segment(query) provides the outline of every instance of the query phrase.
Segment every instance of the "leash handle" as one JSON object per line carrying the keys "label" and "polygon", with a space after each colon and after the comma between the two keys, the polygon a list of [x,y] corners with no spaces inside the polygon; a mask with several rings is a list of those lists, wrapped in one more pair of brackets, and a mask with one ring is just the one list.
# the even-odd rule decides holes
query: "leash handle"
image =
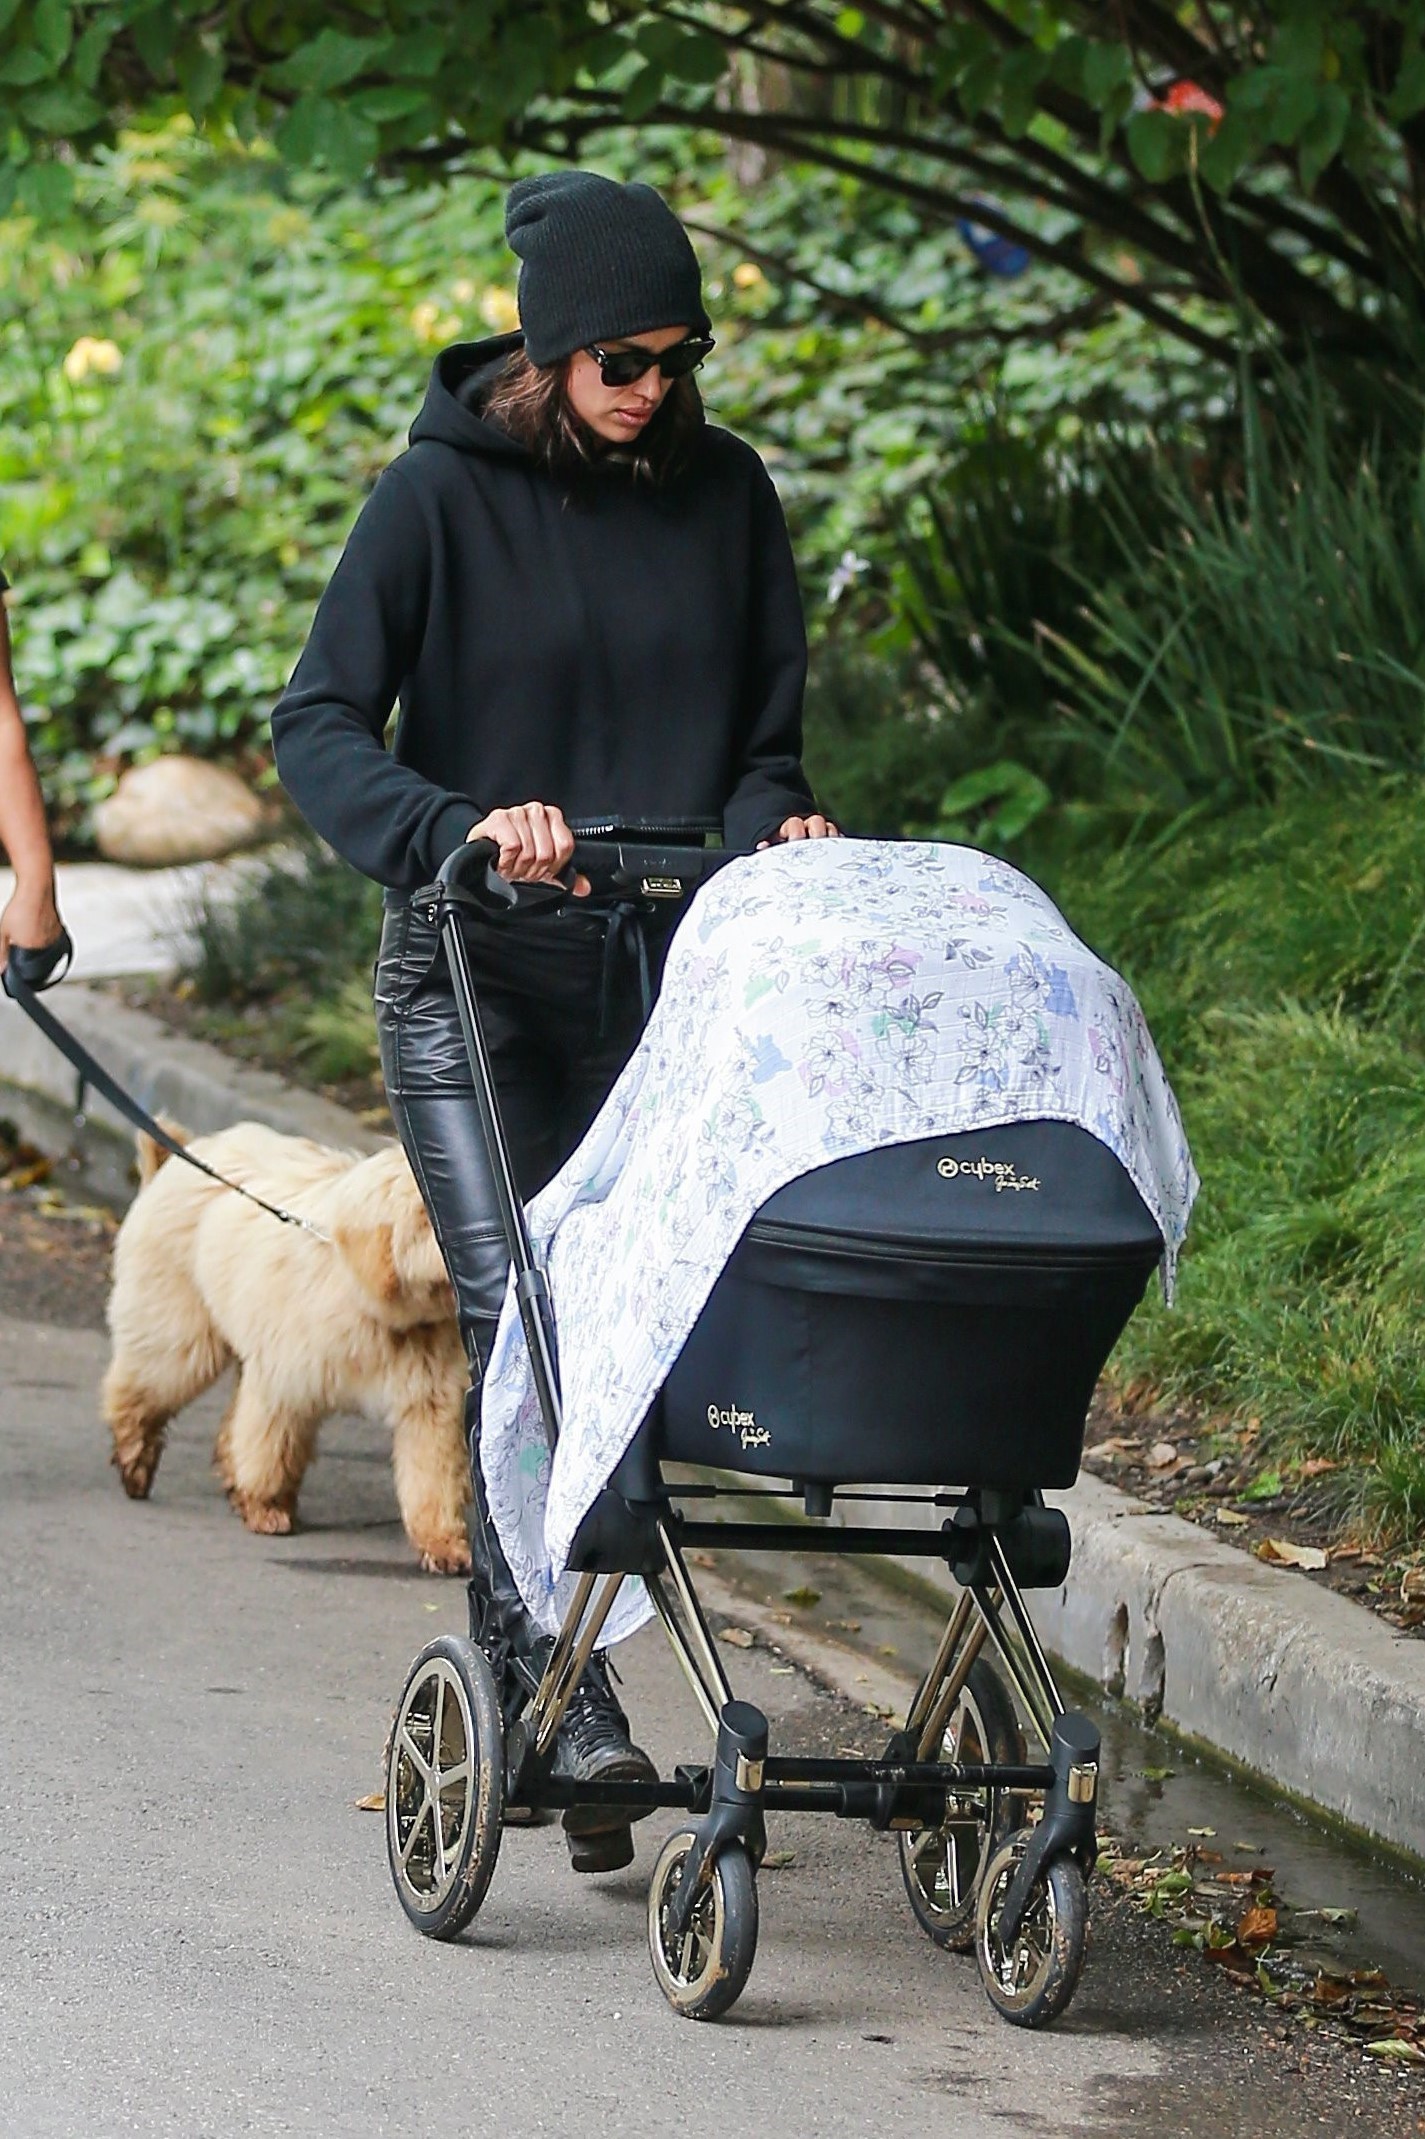
{"label": "leash handle", "polygon": [[49,945],[38,947],[11,945],[1,979],[6,993],[16,1000],[21,1000],[11,978],[35,994],[64,980],[73,960],[74,946],[67,929],[61,928],[59,936]]}

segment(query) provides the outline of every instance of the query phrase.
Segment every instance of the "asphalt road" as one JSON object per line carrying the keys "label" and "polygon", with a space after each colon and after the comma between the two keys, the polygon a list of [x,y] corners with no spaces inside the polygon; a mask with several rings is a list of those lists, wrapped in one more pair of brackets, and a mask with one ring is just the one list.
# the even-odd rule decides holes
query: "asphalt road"
{"label": "asphalt road", "polygon": [[[769,2139],[869,2133],[1152,2135],[1400,2135],[1425,2130],[1425,2096],[1409,2081],[1318,2045],[1276,2042],[1264,2009],[1173,1949],[1165,1933],[1101,1895],[1084,1983],[1066,2021],[1042,2036],[1007,2029],[985,2005],[971,1962],[939,1954],[916,1931],[901,1893],[892,1841],[830,1820],[784,1819],[771,1840],[796,1860],[761,1880],[762,1940],[749,1989],[727,2020],[701,2027],[676,2019],[653,1986],[644,1939],[645,1881],[670,1815],[643,1825],[637,1865],[606,1880],[573,1877],[558,1828],[508,1833],[486,1909],[459,1944],[438,1947],[409,1929],[388,1887],[381,1820],[354,1802],[377,1787],[385,1724],[409,1659],[434,1631],[462,1624],[461,1587],[418,1575],[396,1522],[382,1432],[350,1421],[333,1428],[304,1495],[305,1530],[289,1540],[251,1538],[228,1512],[207,1465],[217,1401],[180,1421],[149,1506],[129,1505],[117,1487],[93,1404],[104,1344],[98,1332],[0,1322],[0,2125],[14,2139],[317,2134],[343,2139],[473,2130],[523,2134],[712,2132]],[[731,1655],[735,1683],[774,1717],[774,1743],[836,1748],[875,1728],[858,1710],[760,1649]],[[661,1762],[701,1755],[704,1735],[672,1660],[650,1633],[620,1657],[640,1736]]]}

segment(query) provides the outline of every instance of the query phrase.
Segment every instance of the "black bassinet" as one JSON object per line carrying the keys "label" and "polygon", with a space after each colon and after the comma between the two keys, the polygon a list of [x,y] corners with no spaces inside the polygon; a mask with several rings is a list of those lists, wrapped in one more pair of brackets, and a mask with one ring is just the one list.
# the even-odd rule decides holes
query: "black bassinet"
{"label": "black bassinet", "polygon": [[810,1483],[893,1483],[1014,1489],[1069,1486],[1079,1469],[1085,1419],[1096,1380],[1164,1250],[1159,1230],[1123,1166],[1097,1137],[1068,1122],[1036,1121],[912,1142],[837,1160],[786,1185],[761,1207],[730,1258],[665,1386],[660,1409],[664,1458]]}

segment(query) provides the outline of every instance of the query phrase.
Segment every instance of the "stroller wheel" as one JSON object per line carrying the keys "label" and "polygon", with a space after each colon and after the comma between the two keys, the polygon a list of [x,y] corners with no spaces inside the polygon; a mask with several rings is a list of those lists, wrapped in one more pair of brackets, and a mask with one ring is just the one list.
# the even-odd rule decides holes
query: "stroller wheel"
{"label": "stroller wheel", "polygon": [[451,1940],[470,1922],[482,1904],[494,1870],[500,1843],[505,1781],[504,1727],[493,1676],[483,1652],[463,1636],[444,1635],[429,1643],[412,1664],[392,1726],[388,1748],[386,1798],[388,1860],[397,1896],[409,1919],[428,1937]]}
{"label": "stroller wheel", "polygon": [[744,1989],[754,1960],[758,1933],[758,1908],[754,1869],[746,1848],[734,1843],[720,1851],[705,1879],[688,1928],[680,1937],[673,1933],[668,1918],[695,1836],[687,1830],[675,1833],[664,1846],[653,1872],[648,1905],[648,1935],[654,1975],[674,2011],[693,2020],[712,2020],[729,2009]]}
{"label": "stroller wheel", "polygon": [[[931,1940],[947,1950],[966,1952],[975,1944],[975,1909],[981,1873],[1022,1816],[1012,1793],[990,1791],[967,1796],[938,1827],[899,1835],[902,1880],[916,1920]],[[971,1667],[965,1687],[946,1725],[940,1757],[949,1762],[1018,1765],[1025,1760],[1024,1741],[1009,1693],[989,1661],[979,1658]]]}
{"label": "stroller wheel", "polygon": [[986,1995],[1003,2018],[1022,2027],[1041,2027],[1059,2017],[1073,1996],[1083,1964],[1087,1931],[1087,1895],[1084,1874],[1072,1856],[1054,1857],[1036,1881],[1018,1934],[1009,1946],[1001,1940],[999,1927],[1005,1895],[1027,1845],[1029,1831],[1022,1829],[999,1850],[987,1867],[976,1914],[976,1954]]}

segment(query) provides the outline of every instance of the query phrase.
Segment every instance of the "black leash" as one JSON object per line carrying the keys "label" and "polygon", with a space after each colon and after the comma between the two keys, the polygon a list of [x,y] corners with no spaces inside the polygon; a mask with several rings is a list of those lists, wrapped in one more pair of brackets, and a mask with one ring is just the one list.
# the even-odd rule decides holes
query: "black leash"
{"label": "black leash", "polygon": [[255,1192],[225,1177],[186,1147],[129,1094],[47,1007],[37,1000],[39,992],[63,979],[73,958],[73,944],[66,930],[54,943],[41,949],[11,946],[1,978],[6,993],[79,1074],[84,1084],[94,1089],[129,1121],[169,1153],[284,1223],[294,1225],[329,1244],[330,1237],[308,1219],[269,1203]]}

